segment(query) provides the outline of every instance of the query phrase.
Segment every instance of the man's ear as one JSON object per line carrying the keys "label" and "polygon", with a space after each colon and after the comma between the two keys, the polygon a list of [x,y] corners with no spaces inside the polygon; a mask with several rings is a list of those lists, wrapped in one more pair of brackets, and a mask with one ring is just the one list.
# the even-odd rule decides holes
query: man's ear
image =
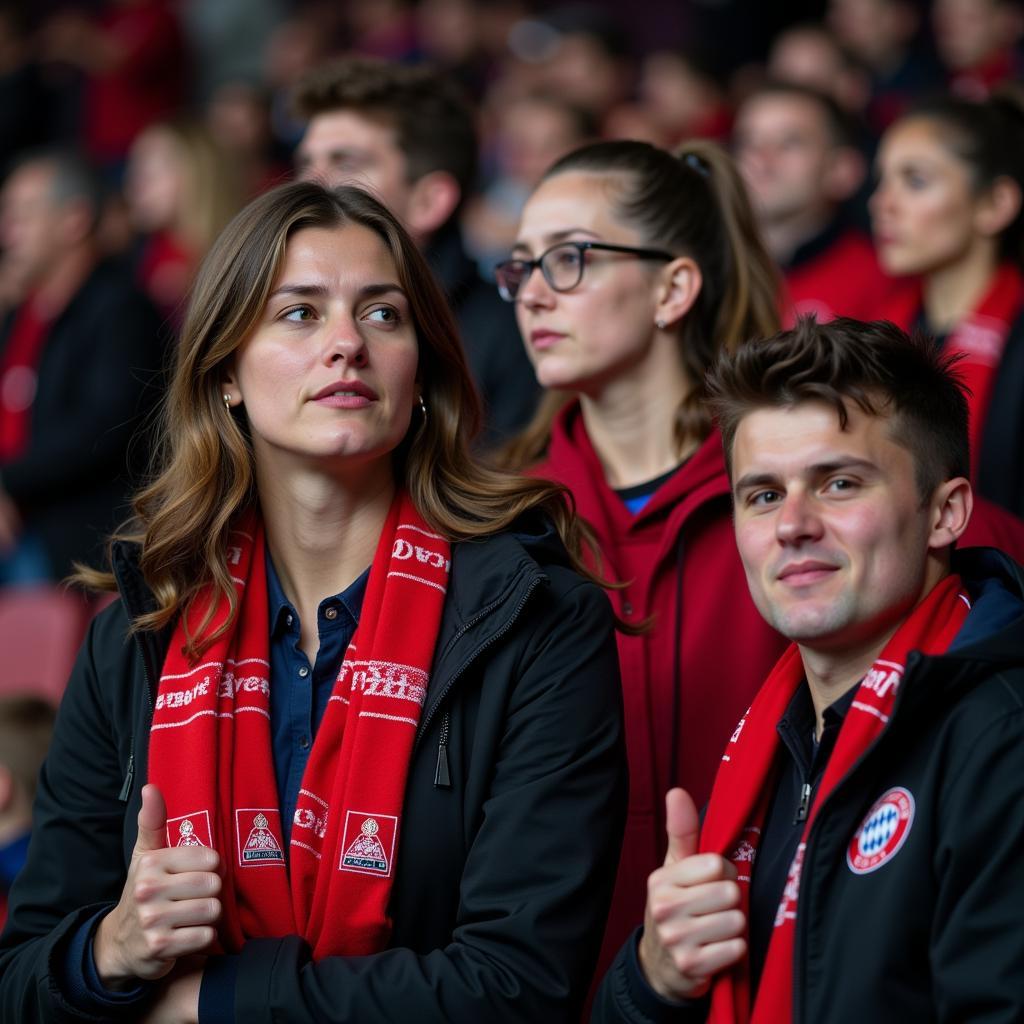
{"label": "man's ear", "polygon": [[668,328],[676,325],[691,309],[699,296],[702,285],[701,271],[696,261],[689,257],[680,257],[673,260],[663,269],[654,320],[663,322]]}
{"label": "man's ear", "polygon": [[931,531],[929,537],[929,548],[936,550],[947,548],[960,538],[966,529],[973,509],[973,494],[971,485],[966,478],[956,477],[939,485],[931,499]]}
{"label": "man's ear", "polygon": [[412,186],[406,213],[406,227],[417,240],[426,240],[450,219],[461,199],[461,190],[455,178],[448,171],[438,170],[428,173],[417,179]]}

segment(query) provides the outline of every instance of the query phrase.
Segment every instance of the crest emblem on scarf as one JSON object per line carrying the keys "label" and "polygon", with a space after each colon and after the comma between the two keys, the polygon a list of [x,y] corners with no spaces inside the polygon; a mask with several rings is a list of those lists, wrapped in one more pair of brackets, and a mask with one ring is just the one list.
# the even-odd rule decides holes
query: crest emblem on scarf
{"label": "crest emblem on scarf", "polygon": [[167,844],[171,847],[213,847],[208,811],[203,810],[168,819],[166,824]]}
{"label": "crest emblem on scarf", "polygon": [[395,839],[398,819],[394,816],[347,811],[342,846],[343,851],[339,869],[388,877],[391,872]]}
{"label": "crest emblem on scarf", "polygon": [[914,798],[906,788],[894,787],[882,795],[871,808],[851,840],[847,852],[847,864],[853,873],[862,875],[874,872],[899,852],[909,835],[915,812]]}
{"label": "crest emblem on scarf", "polygon": [[280,814],[277,809],[265,808],[241,808],[236,810],[236,832],[239,850],[239,865],[245,867],[283,865],[285,861],[281,843]]}

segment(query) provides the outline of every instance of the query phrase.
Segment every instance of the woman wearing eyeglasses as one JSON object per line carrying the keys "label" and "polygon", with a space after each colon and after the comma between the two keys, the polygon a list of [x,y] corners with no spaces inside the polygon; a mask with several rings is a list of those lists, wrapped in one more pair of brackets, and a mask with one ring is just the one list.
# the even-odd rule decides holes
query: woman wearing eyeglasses
{"label": "woman wearing eyeglasses", "polygon": [[750,699],[784,645],[753,607],[732,536],[729,487],[721,446],[704,403],[701,381],[718,348],[777,331],[776,273],[757,233],[742,185],[727,154],[711,143],[692,142],[676,157],[643,142],[601,142],[570,153],[551,168],[525,207],[512,257],[496,268],[502,297],[515,302],[520,330],[539,381],[548,392],[533,423],[509,450],[509,462],[568,485],[579,511],[594,528],[606,575],[625,584],[614,596],[620,616],[636,625],[650,622],[649,631],[619,638],[631,780],[630,808],[622,859],[601,961],[602,968],[642,919],[647,875],[662,862],[665,848],[663,797],[670,786],[683,785],[700,806],[708,795],[721,752]]}

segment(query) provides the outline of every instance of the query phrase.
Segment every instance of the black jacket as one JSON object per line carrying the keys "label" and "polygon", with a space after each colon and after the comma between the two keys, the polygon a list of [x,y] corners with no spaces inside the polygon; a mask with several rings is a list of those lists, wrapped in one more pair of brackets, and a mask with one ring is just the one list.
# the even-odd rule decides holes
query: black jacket
{"label": "black jacket", "polygon": [[[992,549],[967,549],[956,562],[975,604],[952,650],[941,656],[910,655],[889,725],[820,808],[809,836],[802,868],[794,956],[794,1023],[907,1024],[927,1021],[1008,1024],[1024,1019],[1024,805],[1024,570]],[[602,984],[592,1019],[598,1022],[691,1022],[705,1019],[706,1002],[676,1008],[654,995],[639,974],[633,939],[621,952]],[[851,842],[877,799],[898,786],[912,794],[914,811],[902,846],[868,873],[856,874],[847,859]]]}
{"label": "black jacket", "polygon": [[457,226],[453,223],[442,229],[432,240],[425,253],[448,297],[457,320],[468,363],[483,400],[485,429],[481,439],[484,447],[492,447],[511,438],[528,423],[536,407],[540,390],[516,323],[514,306],[501,299],[495,284],[484,280],[465,250]]}
{"label": "black jacket", "polygon": [[[99,263],[49,330],[37,373],[37,389],[32,408],[28,448],[19,458],[0,466],[0,483],[18,506],[27,527],[39,534],[56,577],[67,575],[74,559],[100,564],[104,539],[126,512],[125,502],[132,488],[132,470],[145,466],[149,455],[141,438],[132,449],[133,434],[158,405],[163,353],[159,316],[119,263]],[[5,347],[14,313],[0,329],[0,350]]]}
{"label": "black jacket", "polygon": [[[505,534],[453,545],[452,572],[424,711],[409,773],[390,910],[394,923],[391,949],[373,956],[313,961],[300,938],[250,940],[242,951],[235,994],[235,1018],[245,1024],[305,1024],[317,1021],[567,1021],[577,1017],[590,980],[616,871],[627,792],[617,657],[609,602],[600,590],[565,568],[563,551],[548,528],[533,534]],[[127,619],[151,601],[127,550],[118,548],[114,560],[123,599],[95,619],[73,672],[41,779],[27,866],[12,889],[9,922],[0,942],[0,1020],[15,1022],[88,1020],[69,1007],[54,970],[79,922],[119,899],[133,843],[145,769],[154,684],[160,673],[168,635],[143,634],[126,641]]]}
{"label": "black jacket", "polygon": [[978,491],[985,497],[1024,519],[1024,313],[1012,325],[997,372],[983,430],[978,466]]}

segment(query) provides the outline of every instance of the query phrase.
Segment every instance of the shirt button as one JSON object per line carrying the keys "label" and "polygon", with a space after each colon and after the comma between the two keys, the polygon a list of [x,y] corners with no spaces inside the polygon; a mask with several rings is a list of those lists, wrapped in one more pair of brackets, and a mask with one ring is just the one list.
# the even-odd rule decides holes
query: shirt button
{"label": "shirt button", "polygon": [[327,619],[332,620],[337,619],[338,611],[336,607],[331,606],[326,609],[324,614]]}
{"label": "shirt button", "polygon": [[302,665],[298,671],[299,676],[303,678],[307,677],[309,673],[308,667]]}
{"label": "shirt button", "polygon": [[294,618],[292,614],[287,614],[286,619],[286,623],[289,627],[293,624]]}
{"label": "shirt button", "polygon": [[301,749],[305,750],[309,748],[310,744],[310,740],[308,736],[303,736],[300,740],[299,744]]}

